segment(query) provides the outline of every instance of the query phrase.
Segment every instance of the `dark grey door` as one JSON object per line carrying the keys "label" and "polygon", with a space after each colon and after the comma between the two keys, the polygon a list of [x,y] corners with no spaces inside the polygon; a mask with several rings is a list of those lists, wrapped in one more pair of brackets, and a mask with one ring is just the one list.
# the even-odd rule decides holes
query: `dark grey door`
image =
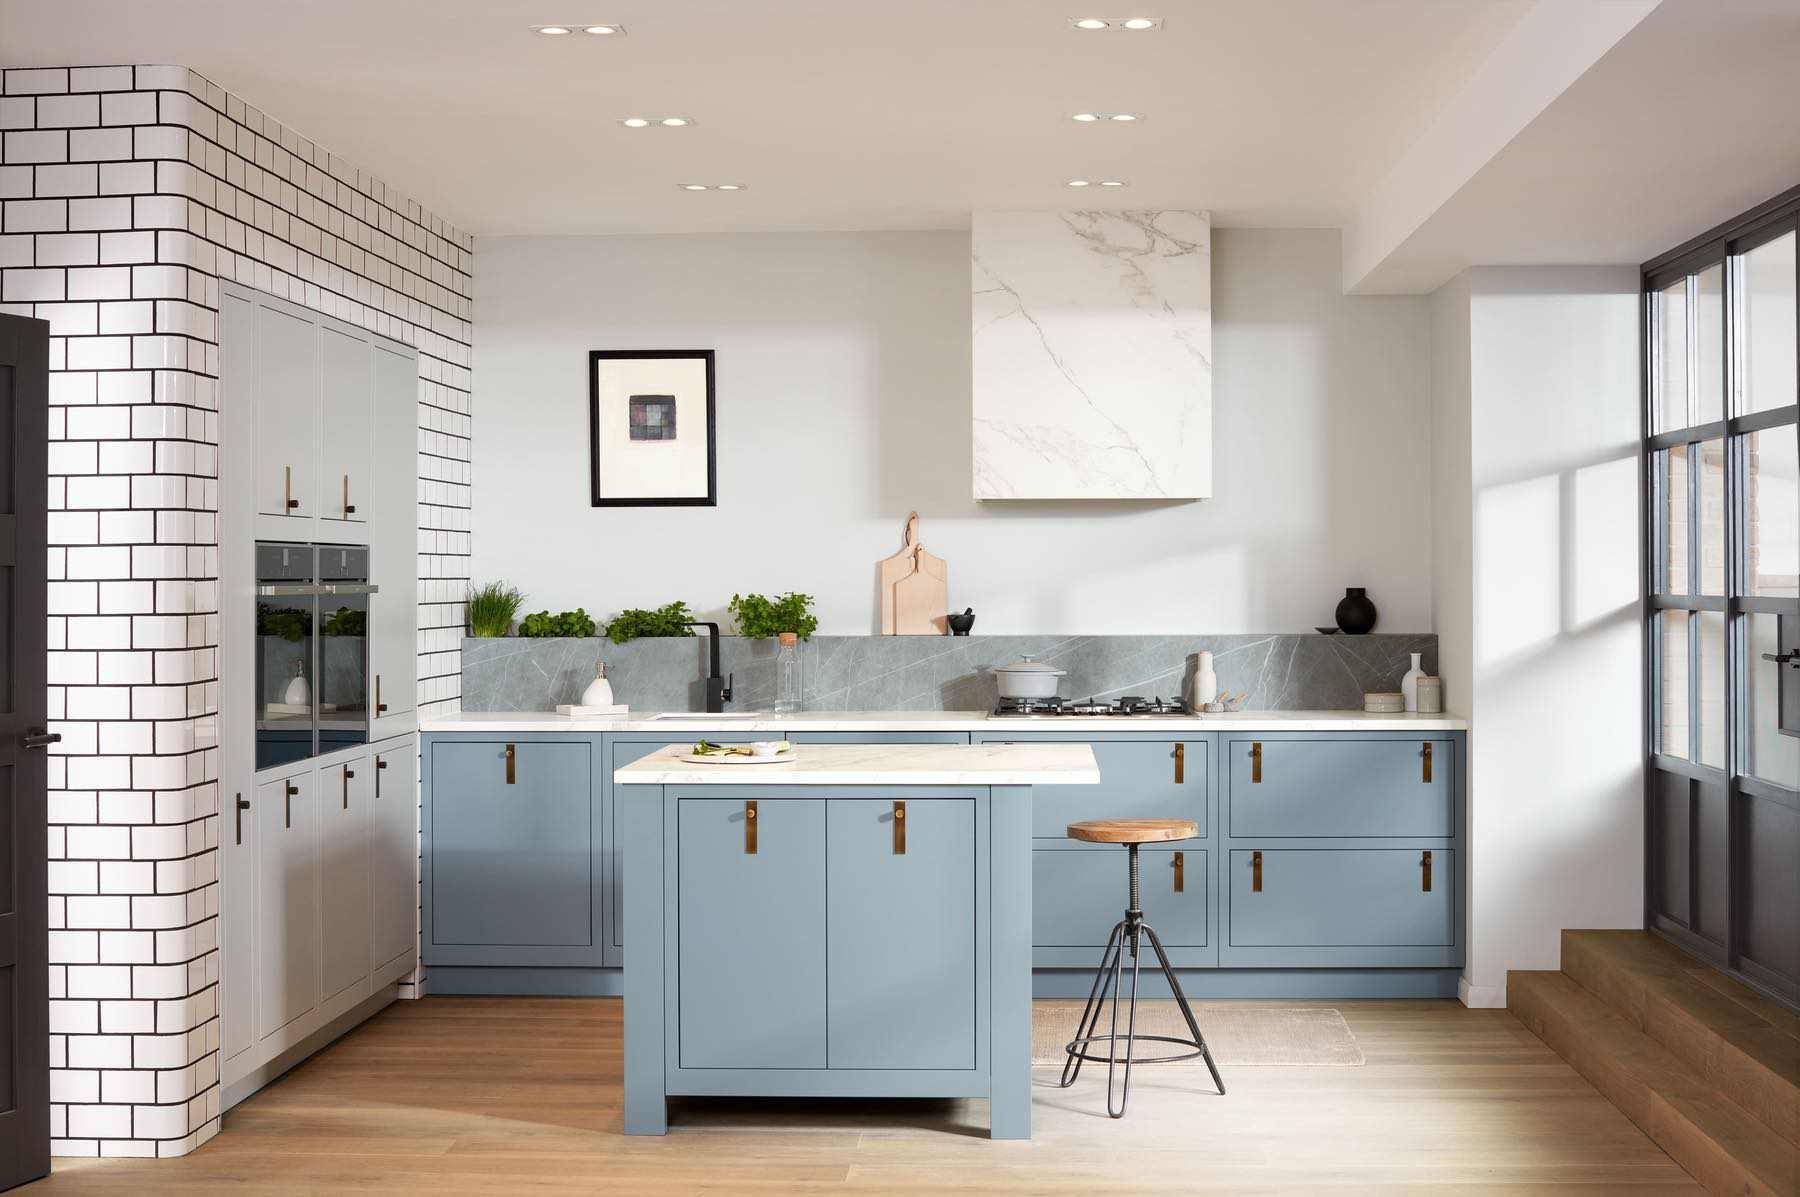
{"label": "dark grey door", "polygon": [[8,1188],[47,1175],[50,1166],[48,1038],[46,767],[46,568],[47,323],[0,314],[0,1188]]}

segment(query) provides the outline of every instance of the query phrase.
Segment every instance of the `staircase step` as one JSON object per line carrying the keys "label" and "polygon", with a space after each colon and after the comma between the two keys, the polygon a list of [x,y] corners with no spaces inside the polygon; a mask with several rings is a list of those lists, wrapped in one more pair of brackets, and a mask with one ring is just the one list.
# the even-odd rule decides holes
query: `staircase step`
{"label": "staircase step", "polygon": [[1565,931],[1562,936],[1563,972],[1681,1060],[1723,1094],[1800,1149],[1800,1020],[1709,966],[1648,933],[1625,931]]}
{"label": "staircase step", "polygon": [[1713,1192],[1781,1197],[1800,1197],[1800,1150],[1722,1095],[1709,1080],[1591,992],[1562,972],[1510,972],[1508,979],[1508,1009],[1574,1067],[1696,1179]]}

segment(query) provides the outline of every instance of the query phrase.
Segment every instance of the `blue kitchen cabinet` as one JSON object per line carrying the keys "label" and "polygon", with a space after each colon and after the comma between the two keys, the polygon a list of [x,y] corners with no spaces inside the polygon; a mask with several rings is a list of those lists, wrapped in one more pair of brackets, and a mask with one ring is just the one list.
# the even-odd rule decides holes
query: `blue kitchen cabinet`
{"label": "blue kitchen cabinet", "polygon": [[423,961],[428,965],[559,965],[600,963],[602,918],[593,745],[583,738],[428,737],[424,755],[428,799],[423,835]]}
{"label": "blue kitchen cabinet", "polygon": [[1229,853],[1229,946],[1240,958],[1291,966],[1345,963],[1400,965],[1454,964],[1458,960],[1456,851],[1441,848],[1232,849]]}
{"label": "blue kitchen cabinet", "polygon": [[815,798],[752,803],[724,798],[684,798],[676,807],[678,956],[680,984],[678,1051],[682,1068],[824,1068],[827,1062],[826,967],[825,802]]}
{"label": "blue kitchen cabinet", "polygon": [[1106,818],[1185,818],[1196,822],[1203,837],[1209,828],[1210,759],[1211,735],[1171,736],[1166,734],[1096,733],[1084,735],[982,732],[977,740],[988,743],[1089,743],[1095,754],[1101,774],[1100,785],[1042,786],[1033,788],[1033,837],[1064,839],[1069,822]]}
{"label": "blue kitchen cabinet", "polygon": [[1301,738],[1238,736],[1222,737],[1227,836],[1261,839],[1301,837],[1364,838],[1393,837],[1449,838],[1456,833],[1455,784],[1457,764],[1454,740],[1442,735],[1407,739],[1377,738]]}
{"label": "blue kitchen cabinet", "polygon": [[902,1068],[973,1069],[976,1065],[976,981],[978,912],[976,804],[972,800],[947,798],[844,799],[827,802],[826,893],[828,909],[828,1055],[831,1068],[898,1069]]}
{"label": "blue kitchen cabinet", "polygon": [[828,732],[806,731],[789,731],[784,738],[796,744],[969,744],[971,733],[958,731],[916,731],[882,732],[847,731]]}
{"label": "blue kitchen cabinet", "polygon": [[[1126,849],[1070,843],[1058,845],[1041,844],[1033,850],[1033,965],[1096,967],[1112,926],[1121,919],[1128,901],[1128,866]],[[1141,890],[1144,914],[1176,966],[1204,966],[1216,963],[1217,953],[1212,945],[1209,852],[1198,840],[1181,844],[1146,847],[1140,850]]]}

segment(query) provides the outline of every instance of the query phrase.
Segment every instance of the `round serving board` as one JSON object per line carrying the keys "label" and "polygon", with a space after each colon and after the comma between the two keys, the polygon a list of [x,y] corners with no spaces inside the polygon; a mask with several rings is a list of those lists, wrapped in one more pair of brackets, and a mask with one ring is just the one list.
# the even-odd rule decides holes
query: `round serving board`
{"label": "round serving board", "polygon": [[797,754],[791,749],[771,756],[755,756],[736,754],[701,755],[686,754],[678,758],[685,762],[710,765],[715,764],[739,765],[776,763],[792,761]]}

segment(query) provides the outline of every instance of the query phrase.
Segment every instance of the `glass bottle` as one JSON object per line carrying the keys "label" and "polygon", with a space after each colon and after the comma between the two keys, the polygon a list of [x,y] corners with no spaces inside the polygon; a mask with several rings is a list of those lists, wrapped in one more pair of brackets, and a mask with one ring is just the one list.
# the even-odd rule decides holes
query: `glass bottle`
{"label": "glass bottle", "polygon": [[776,683],[776,696],[773,709],[776,713],[796,713],[802,709],[802,690],[801,663],[797,645],[798,637],[796,633],[784,632],[779,634],[779,647],[775,663]]}

